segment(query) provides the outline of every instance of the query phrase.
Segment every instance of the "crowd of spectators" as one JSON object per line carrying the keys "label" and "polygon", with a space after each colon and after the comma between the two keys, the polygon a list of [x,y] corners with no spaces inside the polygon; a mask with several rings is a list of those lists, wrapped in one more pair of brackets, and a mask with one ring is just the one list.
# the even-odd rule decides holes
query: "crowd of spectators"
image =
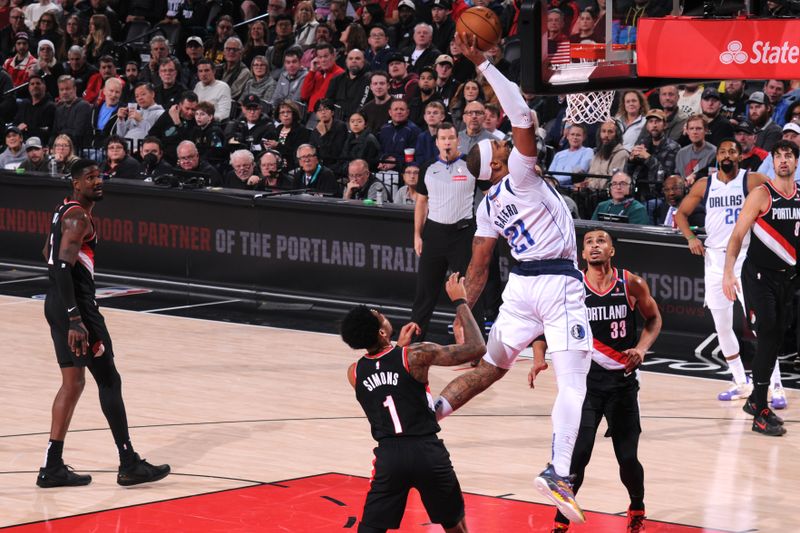
{"label": "crowd of spectators", "polygon": [[[435,128],[445,120],[457,126],[459,151],[466,154],[479,140],[509,137],[510,127],[490,87],[454,42],[455,20],[469,6],[487,6],[500,16],[505,41],[487,51],[487,58],[514,81],[518,81],[521,58],[508,52],[518,45],[519,0],[365,0],[359,4],[343,0],[243,0],[0,0],[0,117],[5,125],[0,167],[66,173],[78,156],[95,159],[110,178],[155,179],[164,175],[201,175],[210,186],[250,189],[310,190],[333,196],[413,206],[421,167],[436,157]],[[583,218],[614,210],[620,202],[636,209],[629,223],[670,224],[669,207],[684,190],[715,165],[714,150],[722,139],[735,137],[743,147],[743,167],[771,174],[770,148],[781,138],[800,141],[800,90],[795,82],[726,80],[712,83],[619,91],[609,119],[599,124],[565,124],[563,98],[525,95],[542,124],[540,165]],[[604,42],[606,0],[549,0],[543,39],[551,64],[569,60],[569,43]],[[638,17],[667,15],[673,4],[662,0],[628,0],[610,14],[616,43],[632,42]]]}

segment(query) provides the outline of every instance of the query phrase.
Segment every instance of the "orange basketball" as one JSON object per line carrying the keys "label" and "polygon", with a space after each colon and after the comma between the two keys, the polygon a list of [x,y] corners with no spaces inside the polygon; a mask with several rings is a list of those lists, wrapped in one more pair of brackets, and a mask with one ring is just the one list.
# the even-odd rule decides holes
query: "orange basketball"
{"label": "orange basketball", "polygon": [[476,47],[482,51],[486,51],[494,45],[499,43],[502,37],[502,28],[500,20],[494,12],[488,8],[484,7],[472,7],[463,12],[456,23],[456,32],[459,34],[466,33],[468,40],[470,35],[476,36]]}

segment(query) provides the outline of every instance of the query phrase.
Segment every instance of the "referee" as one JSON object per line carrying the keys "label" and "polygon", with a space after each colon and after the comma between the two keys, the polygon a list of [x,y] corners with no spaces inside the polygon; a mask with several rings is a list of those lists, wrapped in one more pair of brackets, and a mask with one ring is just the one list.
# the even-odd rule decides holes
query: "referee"
{"label": "referee", "polygon": [[[414,247],[419,259],[417,286],[411,321],[419,325],[420,333],[416,341],[424,339],[448,269],[464,275],[470,260],[472,239],[476,228],[473,206],[476,183],[475,177],[468,171],[464,156],[458,151],[458,137],[455,125],[444,121],[436,129],[436,145],[439,152],[438,158],[429,162],[421,168],[414,219]],[[483,331],[483,308],[480,297],[471,311]]]}

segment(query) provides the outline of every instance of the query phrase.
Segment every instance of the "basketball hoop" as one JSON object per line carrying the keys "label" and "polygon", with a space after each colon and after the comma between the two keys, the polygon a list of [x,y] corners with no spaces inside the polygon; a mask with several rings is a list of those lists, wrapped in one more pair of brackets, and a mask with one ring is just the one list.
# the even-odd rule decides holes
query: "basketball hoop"
{"label": "basketball hoop", "polygon": [[574,93],[566,95],[567,103],[567,111],[564,121],[571,123],[593,124],[604,122],[610,118],[610,110],[613,102],[615,91],[611,90],[605,91],[594,91],[582,93]]}

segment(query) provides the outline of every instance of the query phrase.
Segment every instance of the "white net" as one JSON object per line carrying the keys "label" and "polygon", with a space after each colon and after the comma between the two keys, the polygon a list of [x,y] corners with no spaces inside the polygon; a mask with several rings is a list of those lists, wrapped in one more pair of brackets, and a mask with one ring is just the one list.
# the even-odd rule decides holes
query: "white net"
{"label": "white net", "polygon": [[610,110],[613,102],[615,91],[611,90],[609,91],[597,91],[582,93],[566,94],[567,110],[564,122],[590,124],[600,123],[610,118]]}

